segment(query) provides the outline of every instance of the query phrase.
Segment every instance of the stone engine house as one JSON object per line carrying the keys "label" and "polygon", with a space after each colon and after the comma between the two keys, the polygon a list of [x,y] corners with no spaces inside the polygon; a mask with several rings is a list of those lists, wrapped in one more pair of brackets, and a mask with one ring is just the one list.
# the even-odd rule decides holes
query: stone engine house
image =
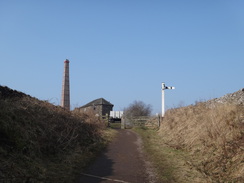
{"label": "stone engine house", "polygon": [[101,116],[105,116],[106,114],[109,115],[112,110],[114,105],[109,102],[103,98],[99,98],[99,99],[94,100],[86,104],[85,105],[78,108],[75,110],[79,110],[81,112],[93,112],[97,115]]}

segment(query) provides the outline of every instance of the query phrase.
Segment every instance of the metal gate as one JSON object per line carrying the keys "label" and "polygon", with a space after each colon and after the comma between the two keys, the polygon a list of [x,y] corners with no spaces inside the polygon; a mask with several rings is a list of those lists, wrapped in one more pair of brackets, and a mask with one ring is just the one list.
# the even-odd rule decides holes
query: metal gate
{"label": "metal gate", "polygon": [[150,117],[152,116],[140,116],[142,117],[130,118],[126,117],[122,117],[121,126],[122,129],[129,129],[135,127],[143,127],[154,128],[158,128],[160,125],[160,116]]}

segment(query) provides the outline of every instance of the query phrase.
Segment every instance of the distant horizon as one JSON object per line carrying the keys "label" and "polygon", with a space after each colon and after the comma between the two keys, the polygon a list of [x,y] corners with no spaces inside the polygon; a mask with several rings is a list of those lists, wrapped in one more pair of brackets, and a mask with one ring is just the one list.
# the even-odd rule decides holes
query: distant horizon
{"label": "distant horizon", "polygon": [[[244,87],[238,90],[231,93],[227,93],[222,96],[221,96],[217,98],[215,98],[204,100],[195,101],[194,103],[188,105],[180,104],[178,106],[174,106],[170,108],[167,108],[165,109],[166,111],[170,109],[181,107],[185,107],[190,105],[194,105],[198,102],[206,102],[210,100],[217,99],[219,99],[229,94],[235,93],[242,90],[243,92],[244,88]],[[14,90],[18,92],[20,92],[26,95],[30,96],[39,100],[48,102],[53,105],[62,107],[60,101],[60,104],[57,104],[52,102],[48,100],[43,100],[31,95],[32,94],[25,93],[17,89],[10,88],[11,87],[5,86],[0,84],[0,86],[9,88],[9,89]],[[107,98],[99,97],[101,98],[97,98],[90,101],[80,106],[72,107],[72,104],[71,107],[70,111],[76,110],[75,109],[83,106],[95,100],[102,98],[106,100],[115,106],[117,105],[112,102],[106,99]],[[161,111],[157,113],[153,113],[151,114],[152,116],[157,115],[161,115]],[[124,111],[124,107],[122,110],[114,110],[113,108],[113,111]],[[134,102],[136,101],[132,101],[132,102],[125,107],[125,108],[127,107]],[[142,102],[144,102],[143,100]]]}

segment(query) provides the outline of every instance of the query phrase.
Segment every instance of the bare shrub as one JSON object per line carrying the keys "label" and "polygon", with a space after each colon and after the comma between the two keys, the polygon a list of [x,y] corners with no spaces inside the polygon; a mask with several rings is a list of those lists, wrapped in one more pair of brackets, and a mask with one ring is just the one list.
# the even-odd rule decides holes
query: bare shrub
{"label": "bare shrub", "polygon": [[[16,182],[23,182],[27,181],[32,182],[69,182],[69,177],[71,172],[60,173],[61,170],[70,171],[74,165],[75,158],[71,159],[67,157],[78,157],[72,155],[79,154],[80,157],[84,154],[91,154],[97,150],[101,144],[104,144],[103,134],[103,128],[104,128],[98,118],[92,117],[92,115],[83,116],[75,114],[60,107],[55,106],[47,102],[41,101],[38,100],[29,96],[21,95],[21,97],[12,97],[12,93],[10,97],[0,98],[0,133],[1,137],[0,142],[0,178]],[[53,179],[59,177],[60,180],[56,181],[50,181]],[[60,178],[61,174],[66,177]]]}
{"label": "bare shrub", "polygon": [[130,104],[127,108],[124,109],[124,115],[127,117],[133,117],[146,116],[150,116],[152,111],[152,108],[150,104],[145,104],[144,102],[140,101],[134,101],[134,102]]}

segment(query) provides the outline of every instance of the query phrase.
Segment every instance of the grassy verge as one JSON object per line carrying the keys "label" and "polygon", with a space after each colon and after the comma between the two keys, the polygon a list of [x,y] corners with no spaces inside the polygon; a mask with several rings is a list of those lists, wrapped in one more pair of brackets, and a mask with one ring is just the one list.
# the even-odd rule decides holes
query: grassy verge
{"label": "grassy verge", "polygon": [[244,105],[222,104],[210,104],[205,102],[185,107],[168,110],[162,123],[159,134],[164,141],[171,147],[183,150],[191,154],[189,162],[201,172],[211,178],[212,182],[244,182],[244,124],[244,118],[243,120],[244,109]]}
{"label": "grassy verge", "polygon": [[183,150],[173,148],[166,145],[161,137],[159,136],[157,131],[155,130],[144,128],[135,128],[134,130],[141,136],[143,141],[144,149],[149,159],[153,164],[156,170],[157,175],[160,183],[161,182],[169,183],[174,182],[184,183],[195,182],[208,182],[206,177],[205,177],[195,169],[191,165],[189,162],[190,156],[187,152],[181,151]]}
{"label": "grassy verge", "polygon": [[114,123],[110,123],[110,127],[113,129],[121,129],[121,123],[116,122]]}
{"label": "grassy verge", "polygon": [[62,108],[26,95],[23,93],[9,89],[9,88],[0,86],[0,175],[0,182],[29,182],[33,183],[38,182],[58,182],[73,183],[77,174],[79,174],[108,143],[113,138],[115,131],[105,128],[105,124],[100,119],[93,115],[80,114],[68,111]]}

